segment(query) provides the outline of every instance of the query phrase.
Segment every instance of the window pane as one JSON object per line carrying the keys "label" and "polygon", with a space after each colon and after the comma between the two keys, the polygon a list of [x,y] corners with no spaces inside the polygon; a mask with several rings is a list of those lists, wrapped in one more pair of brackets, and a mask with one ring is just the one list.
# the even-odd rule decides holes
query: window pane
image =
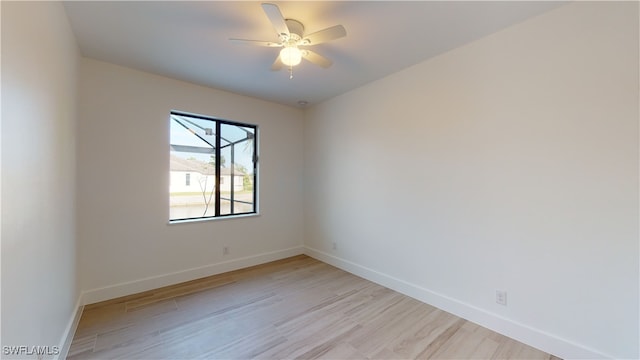
{"label": "window pane", "polygon": [[254,128],[228,124],[221,124],[221,151],[226,161],[225,166],[221,171],[221,178],[225,178],[226,184],[221,186],[221,205],[224,198],[228,202],[221,211],[224,214],[238,214],[255,212],[254,195],[254,172],[255,168],[254,159],[254,148],[255,130]]}
{"label": "window pane", "polygon": [[171,144],[170,159],[170,220],[186,219],[215,216],[215,177],[216,172],[215,161],[215,136],[212,129],[215,129],[215,121],[190,118],[172,115],[170,133]]}

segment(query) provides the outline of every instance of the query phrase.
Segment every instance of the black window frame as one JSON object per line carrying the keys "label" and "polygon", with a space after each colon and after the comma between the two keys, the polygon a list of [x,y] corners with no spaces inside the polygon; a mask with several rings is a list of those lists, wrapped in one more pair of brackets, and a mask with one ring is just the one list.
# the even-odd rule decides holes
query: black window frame
{"label": "black window frame", "polygon": [[[259,136],[259,129],[258,125],[242,122],[229,120],[203,115],[180,111],[172,110],[169,116],[169,121],[173,121],[171,118],[172,115],[188,117],[211,121],[215,123],[215,128],[214,132],[215,136],[215,190],[214,195],[215,199],[214,212],[214,216],[205,216],[174,219],[169,218],[169,223],[176,223],[197,220],[209,220],[214,219],[240,217],[258,214],[258,158]],[[221,153],[222,149],[228,146],[234,146],[242,141],[246,141],[248,138],[240,141],[232,142],[224,146],[221,145],[221,129],[223,124],[233,126],[245,127],[253,129],[253,160],[253,210],[249,212],[234,213],[234,201],[243,202],[234,198],[233,184],[235,176],[232,171],[231,176],[231,198],[227,199],[230,203],[230,214],[220,214],[221,195],[220,197],[221,173],[222,164],[221,157]],[[234,168],[233,154],[230,160],[232,169]],[[170,152],[174,150],[169,140]]]}

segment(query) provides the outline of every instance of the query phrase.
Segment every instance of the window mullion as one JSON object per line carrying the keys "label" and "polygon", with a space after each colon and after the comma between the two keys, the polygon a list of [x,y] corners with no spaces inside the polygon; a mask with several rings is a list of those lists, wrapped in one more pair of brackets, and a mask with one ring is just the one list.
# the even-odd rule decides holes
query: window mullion
{"label": "window mullion", "polygon": [[258,182],[257,174],[258,166],[258,154],[257,150],[258,146],[258,137],[257,128],[254,128],[253,141],[253,197],[253,201],[254,211],[257,211],[258,201],[257,203]]}
{"label": "window mullion", "polygon": [[230,185],[231,189],[230,196],[230,213],[233,214],[235,213],[234,209],[235,191],[235,144],[231,144],[231,150],[230,148],[231,157],[231,161],[230,174],[231,172],[230,181]]}
{"label": "window mullion", "polygon": [[215,216],[220,216],[221,198],[220,200],[221,170],[221,141],[220,137],[221,131],[221,125],[219,121],[216,121],[215,124],[216,129],[215,134],[215,163],[216,167],[215,186]]}

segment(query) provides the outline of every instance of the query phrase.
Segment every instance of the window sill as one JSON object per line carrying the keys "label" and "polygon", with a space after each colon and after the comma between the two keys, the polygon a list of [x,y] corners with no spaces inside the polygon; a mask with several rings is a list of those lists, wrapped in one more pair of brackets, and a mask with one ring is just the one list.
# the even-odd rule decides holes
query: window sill
{"label": "window sill", "polygon": [[193,223],[213,221],[218,221],[238,219],[253,217],[257,217],[261,215],[258,213],[252,213],[248,214],[245,214],[225,216],[193,219],[176,220],[172,220],[167,223],[167,225],[178,225],[182,224]]}

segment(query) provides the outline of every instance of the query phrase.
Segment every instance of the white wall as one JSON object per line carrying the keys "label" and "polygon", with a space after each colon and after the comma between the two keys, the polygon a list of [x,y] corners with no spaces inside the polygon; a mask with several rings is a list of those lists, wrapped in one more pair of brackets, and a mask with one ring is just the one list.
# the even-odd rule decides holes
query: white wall
{"label": "white wall", "polygon": [[74,313],[78,292],[76,285],[75,188],[75,160],[76,92],[78,51],[63,8],[60,3],[2,2],[2,249],[2,300],[2,346],[59,346]]}
{"label": "white wall", "polygon": [[[638,3],[577,3],[562,7],[325,102],[308,111],[305,123],[305,243],[311,254],[386,283],[561,356],[573,357],[605,355],[620,358],[638,358],[638,285]],[[495,289],[508,290],[508,307],[495,304]]]}
{"label": "white wall", "polygon": [[[79,272],[81,288],[86,291],[85,301],[90,302],[156,287],[246,265],[301,253],[303,237],[303,198],[302,194],[303,128],[302,114],[300,110],[154,75],[85,58],[81,62],[78,150],[78,200]],[[168,225],[169,209],[169,112],[177,110],[259,125],[259,200],[260,216],[174,225]],[[223,245],[230,247],[230,255],[222,256]]]}

